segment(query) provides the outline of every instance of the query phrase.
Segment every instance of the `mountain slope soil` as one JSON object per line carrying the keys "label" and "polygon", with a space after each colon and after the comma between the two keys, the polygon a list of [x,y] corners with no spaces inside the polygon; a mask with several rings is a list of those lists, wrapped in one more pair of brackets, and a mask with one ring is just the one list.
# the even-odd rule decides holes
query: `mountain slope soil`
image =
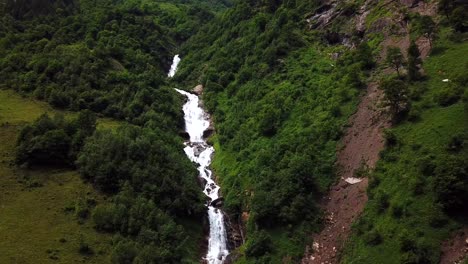
{"label": "mountain slope soil", "polygon": [[467,258],[468,254],[468,227],[465,227],[461,230],[457,231],[453,234],[451,238],[443,242],[442,247],[442,251],[440,264],[447,264],[460,263]]}
{"label": "mountain slope soil", "polygon": [[366,168],[373,169],[378,159],[378,155],[384,146],[383,130],[390,125],[388,118],[378,105],[382,96],[382,92],[378,88],[377,84],[373,83],[368,86],[366,94],[362,98],[355,115],[351,119],[350,127],[346,131],[342,143],[342,148],[338,150],[338,156],[337,165],[340,169],[339,173],[340,177],[339,182],[329,190],[331,191],[325,198],[322,205],[326,215],[324,229],[318,234],[313,236],[313,242],[312,249],[307,250],[303,263],[338,263],[339,253],[343,246],[345,241],[351,230],[351,223],[360,215],[367,201],[367,196],[366,191],[368,183],[367,178],[359,178],[366,175],[355,175],[358,171]]}
{"label": "mountain slope soil", "polygon": [[[375,170],[370,173],[368,195],[368,202],[361,216],[353,225],[351,235],[346,242],[344,250],[340,255],[340,262],[345,263],[450,263],[462,260],[466,253],[465,239],[462,231],[455,231],[466,224],[466,220],[456,214],[463,214],[464,209],[447,203],[447,200],[461,203],[466,195],[466,150],[464,143],[452,150],[452,142],[460,139],[460,143],[467,139],[467,115],[466,100],[461,100],[463,92],[466,91],[466,82],[458,79],[466,74],[466,65],[457,58],[466,51],[466,36],[450,27],[444,17],[434,14],[436,1],[425,3],[415,1],[418,6],[407,8],[411,12],[408,17],[406,33],[399,38],[390,39],[384,38],[382,44],[399,47],[404,55],[412,39],[418,44],[423,64],[424,75],[420,80],[408,82],[410,107],[408,115],[387,131],[391,143],[382,152]],[[421,19],[421,15],[428,15],[437,23],[438,35],[436,40],[417,34]],[[398,15],[398,11],[380,17],[381,20]],[[452,100],[446,102],[444,98],[450,90],[453,95]],[[384,69],[384,75],[391,75],[393,71]],[[454,233],[453,237],[448,240],[450,233]]]}
{"label": "mountain slope soil", "polygon": [[[361,215],[368,200],[367,194],[368,180],[367,176],[368,170],[373,170],[379,159],[379,154],[385,147],[384,131],[391,126],[390,117],[385,108],[382,108],[383,92],[379,87],[378,82],[370,80],[365,95],[363,96],[356,112],[350,119],[349,124],[337,153],[337,162],[339,181],[330,190],[329,194],[323,199],[322,206],[325,212],[325,222],[323,230],[319,233],[312,236],[314,242],[306,248],[306,252],[302,263],[339,263],[342,250],[351,232],[352,223]],[[408,50],[410,43],[410,29],[407,21],[403,21],[402,16],[395,15],[390,18],[383,17],[373,25],[369,25],[368,33],[381,32],[383,39],[380,45],[380,50],[377,60],[379,67],[383,73],[388,75],[393,74],[394,70],[387,68],[384,61],[388,47],[397,47],[402,51]],[[386,2],[376,5],[367,0],[361,7],[354,22],[356,29],[360,31],[366,31],[366,19],[371,13],[385,8],[392,9]],[[434,4],[428,5],[424,3],[415,6],[413,1],[410,5],[410,10],[421,14],[434,15]],[[429,39],[420,36],[416,41],[422,60],[426,58],[430,51]],[[378,77],[376,72],[374,78]]]}

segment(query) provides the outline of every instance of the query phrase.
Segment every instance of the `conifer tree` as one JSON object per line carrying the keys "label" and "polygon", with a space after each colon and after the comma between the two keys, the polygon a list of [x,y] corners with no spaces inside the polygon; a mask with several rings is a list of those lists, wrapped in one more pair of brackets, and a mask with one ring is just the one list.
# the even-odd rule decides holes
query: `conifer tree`
{"label": "conifer tree", "polygon": [[420,57],[420,52],[418,47],[414,41],[411,41],[411,43],[408,50],[408,76],[407,76],[409,81],[415,81],[419,79],[420,75],[420,66],[422,63],[422,61]]}

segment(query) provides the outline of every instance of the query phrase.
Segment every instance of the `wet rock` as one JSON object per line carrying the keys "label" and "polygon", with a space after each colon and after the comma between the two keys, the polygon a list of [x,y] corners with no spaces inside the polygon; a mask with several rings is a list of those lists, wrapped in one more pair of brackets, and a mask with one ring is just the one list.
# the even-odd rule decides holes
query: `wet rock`
{"label": "wet rock", "polygon": [[224,198],[222,197],[220,197],[216,199],[211,202],[211,206],[218,208],[223,206],[224,200]]}
{"label": "wet rock", "polygon": [[197,158],[205,149],[205,147],[201,145],[196,145],[195,147],[195,144],[193,150],[194,150],[194,154]]}
{"label": "wet rock", "polygon": [[188,132],[182,131],[180,133],[179,131],[179,136],[180,136],[185,140],[189,140],[190,138],[190,136]]}
{"label": "wet rock", "polygon": [[206,186],[207,182],[207,180],[201,177],[198,177],[198,180],[201,187],[202,187]]}
{"label": "wet rock", "polygon": [[224,262],[226,264],[231,264],[236,262],[241,257],[240,253],[236,252],[231,252],[226,258]]}
{"label": "wet rock", "polygon": [[240,217],[237,222],[238,223],[231,221],[232,217],[237,218],[239,217],[237,217],[224,214],[225,218],[225,224],[228,237],[228,246],[231,252],[235,249],[241,246],[244,242],[244,240],[242,230],[243,230],[242,225],[240,221]]}
{"label": "wet rock", "polygon": [[215,132],[214,127],[211,126],[207,128],[203,133],[203,138],[207,138],[211,136],[214,132],[214,130]]}

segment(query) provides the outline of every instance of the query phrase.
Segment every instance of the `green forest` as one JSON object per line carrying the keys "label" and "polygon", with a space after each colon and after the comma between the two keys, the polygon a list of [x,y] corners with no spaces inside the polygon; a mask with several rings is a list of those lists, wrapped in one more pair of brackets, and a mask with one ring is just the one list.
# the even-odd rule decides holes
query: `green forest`
{"label": "green forest", "polygon": [[[79,261],[94,263],[200,263],[206,254],[209,239],[206,206],[196,167],[184,154],[184,99],[174,88],[190,91],[197,85],[203,85],[203,107],[210,114],[215,133],[207,140],[216,150],[211,166],[221,189],[226,222],[242,234],[242,245],[230,245],[227,263],[300,263],[307,258],[306,249],[314,244],[314,235],[327,228],[327,211],[323,201],[341,180],[339,155],[353,120],[371,86],[376,85],[382,96],[375,106],[390,125],[382,131],[384,145],[373,168],[368,168],[364,162],[354,176],[368,179],[364,209],[350,224],[349,236],[337,246],[340,252],[330,263],[439,263],[444,256],[442,245],[455,233],[468,227],[468,62],[463,59],[468,53],[468,7],[463,1],[447,0],[414,1],[413,5],[381,1],[350,0],[344,1],[310,0],[305,1],[209,0],[7,0],[0,8],[0,142],[0,193],[0,227],[0,235],[7,238],[0,246],[6,248],[0,263],[67,263]],[[57,220],[28,231],[33,220],[17,223],[13,220],[27,210],[28,201],[33,201],[38,211],[51,211]],[[29,233],[32,241],[56,239],[46,244],[31,243],[24,256],[20,256],[18,248],[28,247],[26,240],[14,240],[12,234]],[[183,59],[174,78],[166,77],[176,53]],[[459,261],[468,261],[466,254]]]}

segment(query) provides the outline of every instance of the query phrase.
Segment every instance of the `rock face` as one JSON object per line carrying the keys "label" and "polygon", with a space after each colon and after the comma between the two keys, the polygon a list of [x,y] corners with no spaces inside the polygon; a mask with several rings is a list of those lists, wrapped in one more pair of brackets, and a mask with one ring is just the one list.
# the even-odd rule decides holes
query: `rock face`
{"label": "rock face", "polygon": [[409,7],[413,7],[417,5],[420,1],[421,0],[400,0],[401,4],[405,5]]}
{"label": "rock face", "polygon": [[[240,217],[236,217],[234,216],[230,217],[229,215],[225,214],[226,223],[226,228],[228,236],[228,246],[231,251],[239,247],[244,243],[243,230],[243,226]],[[237,257],[234,253],[229,260],[234,261],[236,260],[238,256]],[[239,218],[238,219],[237,223],[232,221],[234,217],[235,218]],[[228,263],[233,263],[231,262],[225,262]]]}
{"label": "rock face", "polygon": [[311,17],[307,19],[308,24],[310,29],[319,29],[323,28],[330,23],[333,19],[339,15],[336,9],[336,3],[332,3],[323,5],[316,10],[314,15]]}

